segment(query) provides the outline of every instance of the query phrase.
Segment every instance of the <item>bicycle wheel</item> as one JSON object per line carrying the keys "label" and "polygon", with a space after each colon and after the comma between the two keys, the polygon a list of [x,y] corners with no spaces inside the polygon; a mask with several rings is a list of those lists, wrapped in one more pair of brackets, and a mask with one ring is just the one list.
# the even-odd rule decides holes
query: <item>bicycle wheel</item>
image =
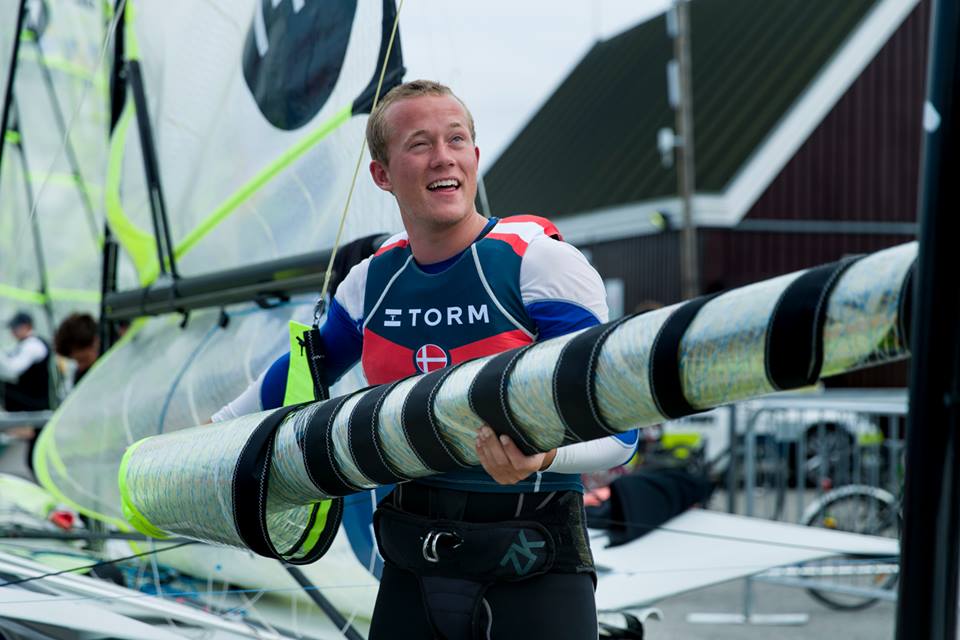
{"label": "bicycle wheel", "polygon": [[[801,524],[847,532],[896,538],[899,534],[898,501],[889,491],[866,485],[847,485],[826,493],[807,508],[801,520]],[[839,592],[843,588],[876,589],[892,589],[899,575],[894,568],[897,559],[860,560],[847,557],[827,559],[803,565],[812,573],[819,574],[818,581],[823,582],[828,580],[839,588],[835,591],[828,588],[810,588],[806,591],[821,604],[836,610],[858,610],[866,608],[876,603],[876,597]]]}

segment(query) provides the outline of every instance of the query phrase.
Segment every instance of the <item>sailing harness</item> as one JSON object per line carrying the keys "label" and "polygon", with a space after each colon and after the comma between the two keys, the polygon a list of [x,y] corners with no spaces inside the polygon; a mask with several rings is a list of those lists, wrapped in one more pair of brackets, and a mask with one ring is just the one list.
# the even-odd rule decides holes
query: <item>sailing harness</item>
{"label": "sailing harness", "polygon": [[577,491],[563,491],[544,494],[488,493],[458,491],[412,483],[398,487],[380,503],[374,515],[374,528],[379,549],[386,561],[416,576],[426,612],[438,637],[454,640],[465,640],[482,637],[482,601],[487,590],[496,583],[522,581],[548,573],[588,573],[597,584],[588,541],[581,494]]}

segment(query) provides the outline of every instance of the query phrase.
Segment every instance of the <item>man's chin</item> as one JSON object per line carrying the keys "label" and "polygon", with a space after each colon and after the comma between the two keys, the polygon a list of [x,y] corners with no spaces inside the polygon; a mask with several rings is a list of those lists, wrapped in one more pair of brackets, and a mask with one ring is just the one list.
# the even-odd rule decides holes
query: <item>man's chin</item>
{"label": "man's chin", "polygon": [[435,228],[449,228],[454,227],[470,216],[469,212],[462,208],[442,207],[435,207],[423,214],[420,218]]}

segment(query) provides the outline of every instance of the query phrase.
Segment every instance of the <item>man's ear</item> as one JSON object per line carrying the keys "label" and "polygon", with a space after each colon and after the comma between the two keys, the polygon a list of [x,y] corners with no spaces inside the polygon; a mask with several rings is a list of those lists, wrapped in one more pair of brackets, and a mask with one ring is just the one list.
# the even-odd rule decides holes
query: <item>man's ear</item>
{"label": "man's ear", "polygon": [[375,184],[383,190],[392,193],[392,183],[390,179],[388,171],[384,164],[376,160],[371,160],[369,167],[370,173]]}

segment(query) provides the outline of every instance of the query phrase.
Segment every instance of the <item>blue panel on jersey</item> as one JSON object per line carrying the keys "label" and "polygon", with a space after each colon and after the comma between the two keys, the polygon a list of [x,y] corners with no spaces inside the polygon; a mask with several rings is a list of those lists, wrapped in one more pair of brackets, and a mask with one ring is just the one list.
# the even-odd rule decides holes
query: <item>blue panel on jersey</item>
{"label": "blue panel on jersey", "polygon": [[331,385],[347,371],[360,359],[362,348],[362,334],[357,322],[352,319],[347,312],[334,298],[329,306],[325,321],[320,330],[326,356],[326,384]]}
{"label": "blue panel on jersey", "polygon": [[599,320],[588,308],[569,302],[557,300],[547,300],[530,303],[525,307],[528,314],[533,320],[538,330],[538,341],[556,337],[600,324]]}
{"label": "blue panel on jersey", "polygon": [[283,401],[286,389],[286,382],[289,365],[290,353],[288,352],[281,356],[271,364],[262,382],[260,393],[260,403],[263,410],[278,408],[283,405]]}
{"label": "blue panel on jersey", "polygon": [[617,434],[613,437],[620,441],[626,446],[625,457],[621,464],[626,464],[632,459],[636,451],[639,440],[639,429],[634,430]]}

